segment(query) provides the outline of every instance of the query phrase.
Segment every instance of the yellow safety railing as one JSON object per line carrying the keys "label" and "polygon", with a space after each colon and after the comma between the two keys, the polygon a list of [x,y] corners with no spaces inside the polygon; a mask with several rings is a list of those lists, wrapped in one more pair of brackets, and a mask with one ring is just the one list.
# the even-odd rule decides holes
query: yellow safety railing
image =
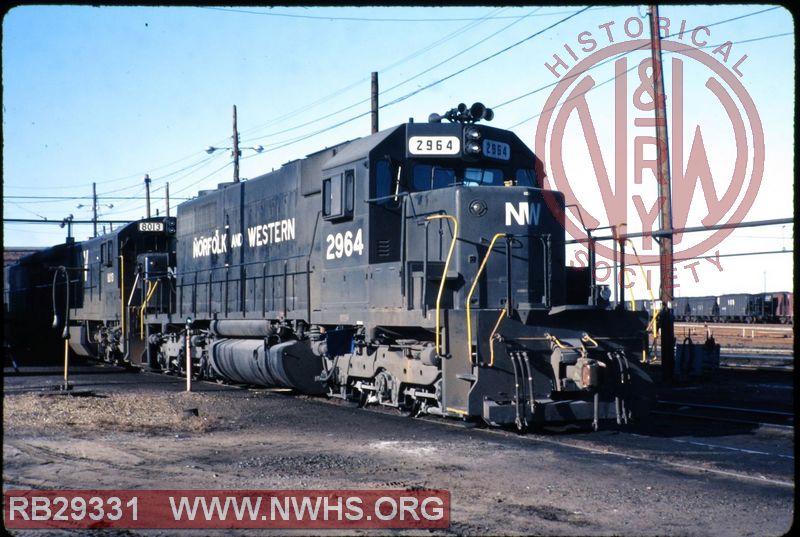
{"label": "yellow safety railing", "polygon": [[505,307],[501,312],[493,329],[489,337],[490,358],[489,365],[492,368],[494,361],[494,341],[495,335],[499,327],[501,322],[507,313]]}
{"label": "yellow safety railing", "polygon": [[599,343],[593,338],[587,334],[585,333],[584,333],[581,338],[582,342],[587,343],[589,343],[593,344],[594,349],[595,348],[599,347]]}
{"label": "yellow safety railing", "polygon": [[[647,284],[647,290],[650,296],[651,304],[654,306],[651,308],[652,314],[652,318],[650,322],[652,326],[653,333],[653,337],[657,337],[656,321],[659,311],[655,309],[655,299],[651,287]],[[636,258],[644,282],[647,282],[647,278],[643,268],[641,260],[631,239],[626,239],[626,241],[631,247]],[[648,330],[650,330],[651,326],[648,326]]]}
{"label": "yellow safety railing", "polygon": [[570,350],[570,349],[574,350],[575,348],[574,346],[561,342],[557,337],[552,335],[548,333],[545,333],[545,338],[549,340],[557,347],[561,349]]}
{"label": "yellow safety railing", "polygon": [[[454,252],[456,242],[458,237],[459,223],[456,217],[445,214],[429,215],[426,220],[446,219],[451,221],[454,226],[453,234],[437,295],[435,316],[436,328],[436,337],[435,341],[437,354],[441,355],[441,301],[452,256]],[[427,287],[427,282],[423,282],[423,289]]]}
{"label": "yellow safety railing", "polygon": [[505,237],[507,233],[496,233],[493,237],[489,245],[488,249],[480,266],[474,280],[466,299],[467,340],[468,358],[472,364],[472,337],[471,314],[471,298],[477,286],[478,282],[491,254],[496,241],[501,237]]}
{"label": "yellow safety railing", "polygon": [[148,290],[144,301],[140,308],[140,339],[144,340],[144,322],[143,320],[146,309],[147,306],[158,285],[159,281],[157,279],[153,285],[152,282],[148,281]]}

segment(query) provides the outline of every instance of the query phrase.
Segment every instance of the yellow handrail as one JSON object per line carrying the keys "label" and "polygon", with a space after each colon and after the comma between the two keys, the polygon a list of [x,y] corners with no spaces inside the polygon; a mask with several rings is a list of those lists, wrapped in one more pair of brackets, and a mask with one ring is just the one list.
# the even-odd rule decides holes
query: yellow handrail
{"label": "yellow handrail", "polygon": [[489,367],[493,367],[494,359],[494,341],[495,335],[499,327],[502,320],[507,313],[506,308],[502,309],[497,321],[489,338],[490,356]]}
{"label": "yellow handrail", "polygon": [[548,340],[549,340],[559,348],[562,349],[575,349],[575,347],[571,345],[565,344],[558,339],[557,337],[546,333],[545,335]]}
{"label": "yellow handrail", "polygon": [[[655,298],[650,285],[647,285],[647,289],[651,300],[651,307],[652,315],[650,323],[647,328],[650,329],[652,324],[653,337],[657,338],[657,325],[656,320],[660,312],[655,309]],[[648,281],[643,269],[641,260],[631,239],[626,239],[626,242],[629,243],[637,260],[644,283]],[[633,293],[631,293],[632,297]]]}
{"label": "yellow handrail", "polygon": [[[451,215],[443,214],[427,216],[428,221],[439,219],[447,219],[453,222],[454,228],[453,234],[449,250],[447,256],[437,296],[435,318],[436,322],[436,350],[437,354],[441,355],[441,300],[443,293],[447,275],[458,235],[459,225],[457,218]],[[427,286],[427,282],[423,282],[423,293]]]}
{"label": "yellow handrail", "polygon": [[144,335],[143,319],[146,309],[148,303],[156,289],[160,280],[156,280],[151,289],[150,285],[152,282],[148,281],[148,291],[144,302],[140,308],[140,339],[144,339],[143,335]]}
{"label": "yellow handrail", "polygon": [[466,301],[467,338],[468,358],[472,364],[472,338],[471,315],[471,298],[477,286],[480,277],[487,263],[497,239],[501,237],[505,237],[507,233],[498,233],[493,236],[485,256],[479,268],[469,292]]}
{"label": "yellow handrail", "polygon": [[[646,328],[646,332],[652,330],[654,341],[658,336],[657,319],[659,315],[660,311],[655,309],[655,298],[649,283],[646,287],[651,299],[651,310],[652,314],[648,325]],[[636,258],[644,282],[648,281],[643,269],[641,260],[631,239],[626,239],[626,242],[630,244]],[[647,359],[647,349],[642,349],[642,363],[646,363]]]}
{"label": "yellow handrail", "polygon": [[584,333],[581,338],[582,342],[587,343],[592,343],[595,348],[599,347],[599,343],[593,338],[586,333]]}

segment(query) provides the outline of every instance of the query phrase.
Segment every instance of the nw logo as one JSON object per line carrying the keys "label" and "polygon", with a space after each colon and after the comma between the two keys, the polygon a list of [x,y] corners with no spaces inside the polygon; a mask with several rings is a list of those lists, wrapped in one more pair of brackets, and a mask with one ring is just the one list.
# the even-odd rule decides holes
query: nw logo
{"label": "nw logo", "polygon": [[[544,187],[563,191],[568,204],[576,207],[566,222],[568,232],[575,238],[585,237],[584,228],[639,222],[644,233],[658,229],[658,216],[663,200],[630,193],[631,185],[645,185],[644,192],[656,192],[656,185],[652,183],[659,162],[651,157],[655,153],[653,83],[651,61],[647,58],[633,65],[622,54],[646,47],[647,41],[632,41],[614,44],[580,61],[567,73],[546,102],[537,131],[536,153],[549,164],[550,172],[544,179]],[[764,163],[764,134],[755,105],[738,78],[715,57],[681,43],[662,41],[663,48],[674,54],[671,63],[671,156],[673,228],[688,226],[690,212],[695,212],[704,226],[741,223],[754,202],[762,178]],[[725,142],[732,147],[730,170],[712,170],[702,129],[684,109],[685,59],[692,60],[710,72],[695,93],[708,101],[707,107],[717,107],[729,122],[729,140],[714,139],[717,148]],[[609,59],[614,60],[613,96],[614,131],[607,134],[596,129],[586,94],[599,85],[589,73],[582,76],[591,66]],[[568,176],[568,165],[578,146],[568,146],[564,137],[570,117],[582,130],[587,155],[594,175],[593,185]],[[703,255],[729,235],[733,229],[723,229],[684,247],[682,258]],[[612,142],[613,161],[601,149],[602,137],[609,137]],[[597,199],[602,200],[605,217],[593,213],[588,205]],[[614,256],[606,245],[598,244],[598,253],[610,259]],[[652,237],[643,237],[642,244],[645,250],[652,248]],[[644,263],[657,261],[658,255],[644,255]],[[679,232],[674,235],[674,244],[680,244],[685,238]],[[633,164],[632,175],[627,167],[629,162]],[[506,222],[510,219],[507,205]],[[580,226],[572,218],[580,218]]]}
{"label": "nw logo", "polygon": [[531,225],[538,226],[541,212],[541,203],[532,204],[528,202],[519,202],[516,206],[510,202],[505,202],[505,225],[508,226],[512,225],[512,220],[518,225]]}

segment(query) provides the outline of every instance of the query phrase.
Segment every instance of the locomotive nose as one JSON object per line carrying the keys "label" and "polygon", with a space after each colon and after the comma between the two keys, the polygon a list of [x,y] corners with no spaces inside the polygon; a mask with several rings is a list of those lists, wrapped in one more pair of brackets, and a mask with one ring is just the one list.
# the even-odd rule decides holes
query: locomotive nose
{"label": "locomotive nose", "polygon": [[[523,317],[529,310],[548,308],[560,302],[564,287],[560,275],[548,268],[553,265],[558,266],[563,256],[557,247],[563,240],[564,231],[539,189],[516,186],[482,186],[460,188],[457,201],[461,230],[460,271],[467,281],[467,290],[478,277],[481,291],[464,298],[470,299],[470,308],[518,310]],[[553,198],[560,205],[561,199]]]}

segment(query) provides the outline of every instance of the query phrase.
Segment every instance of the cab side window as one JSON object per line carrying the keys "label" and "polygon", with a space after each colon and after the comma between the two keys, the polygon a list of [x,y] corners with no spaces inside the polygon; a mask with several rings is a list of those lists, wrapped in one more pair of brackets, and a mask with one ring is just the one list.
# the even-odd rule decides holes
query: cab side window
{"label": "cab side window", "polygon": [[375,198],[385,198],[393,194],[392,189],[392,181],[393,179],[390,161],[384,159],[377,161],[375,174],[376,180]]}
{"label": "cab side window", "polygon": [[355,172],[352,168],[342,173],[334,175],[323,180],[322,198],[323,202],[322,212],[324,219],[336,219],[348,217],[352,217],[355,203]]}
{"label": "cab side window", "polygon": [[101,244],[100,253],[101,262],[103,266],[107,267],[111,267],[113,264],[113,251],[112,247],[113,243],[112,241],[106,241]]}

